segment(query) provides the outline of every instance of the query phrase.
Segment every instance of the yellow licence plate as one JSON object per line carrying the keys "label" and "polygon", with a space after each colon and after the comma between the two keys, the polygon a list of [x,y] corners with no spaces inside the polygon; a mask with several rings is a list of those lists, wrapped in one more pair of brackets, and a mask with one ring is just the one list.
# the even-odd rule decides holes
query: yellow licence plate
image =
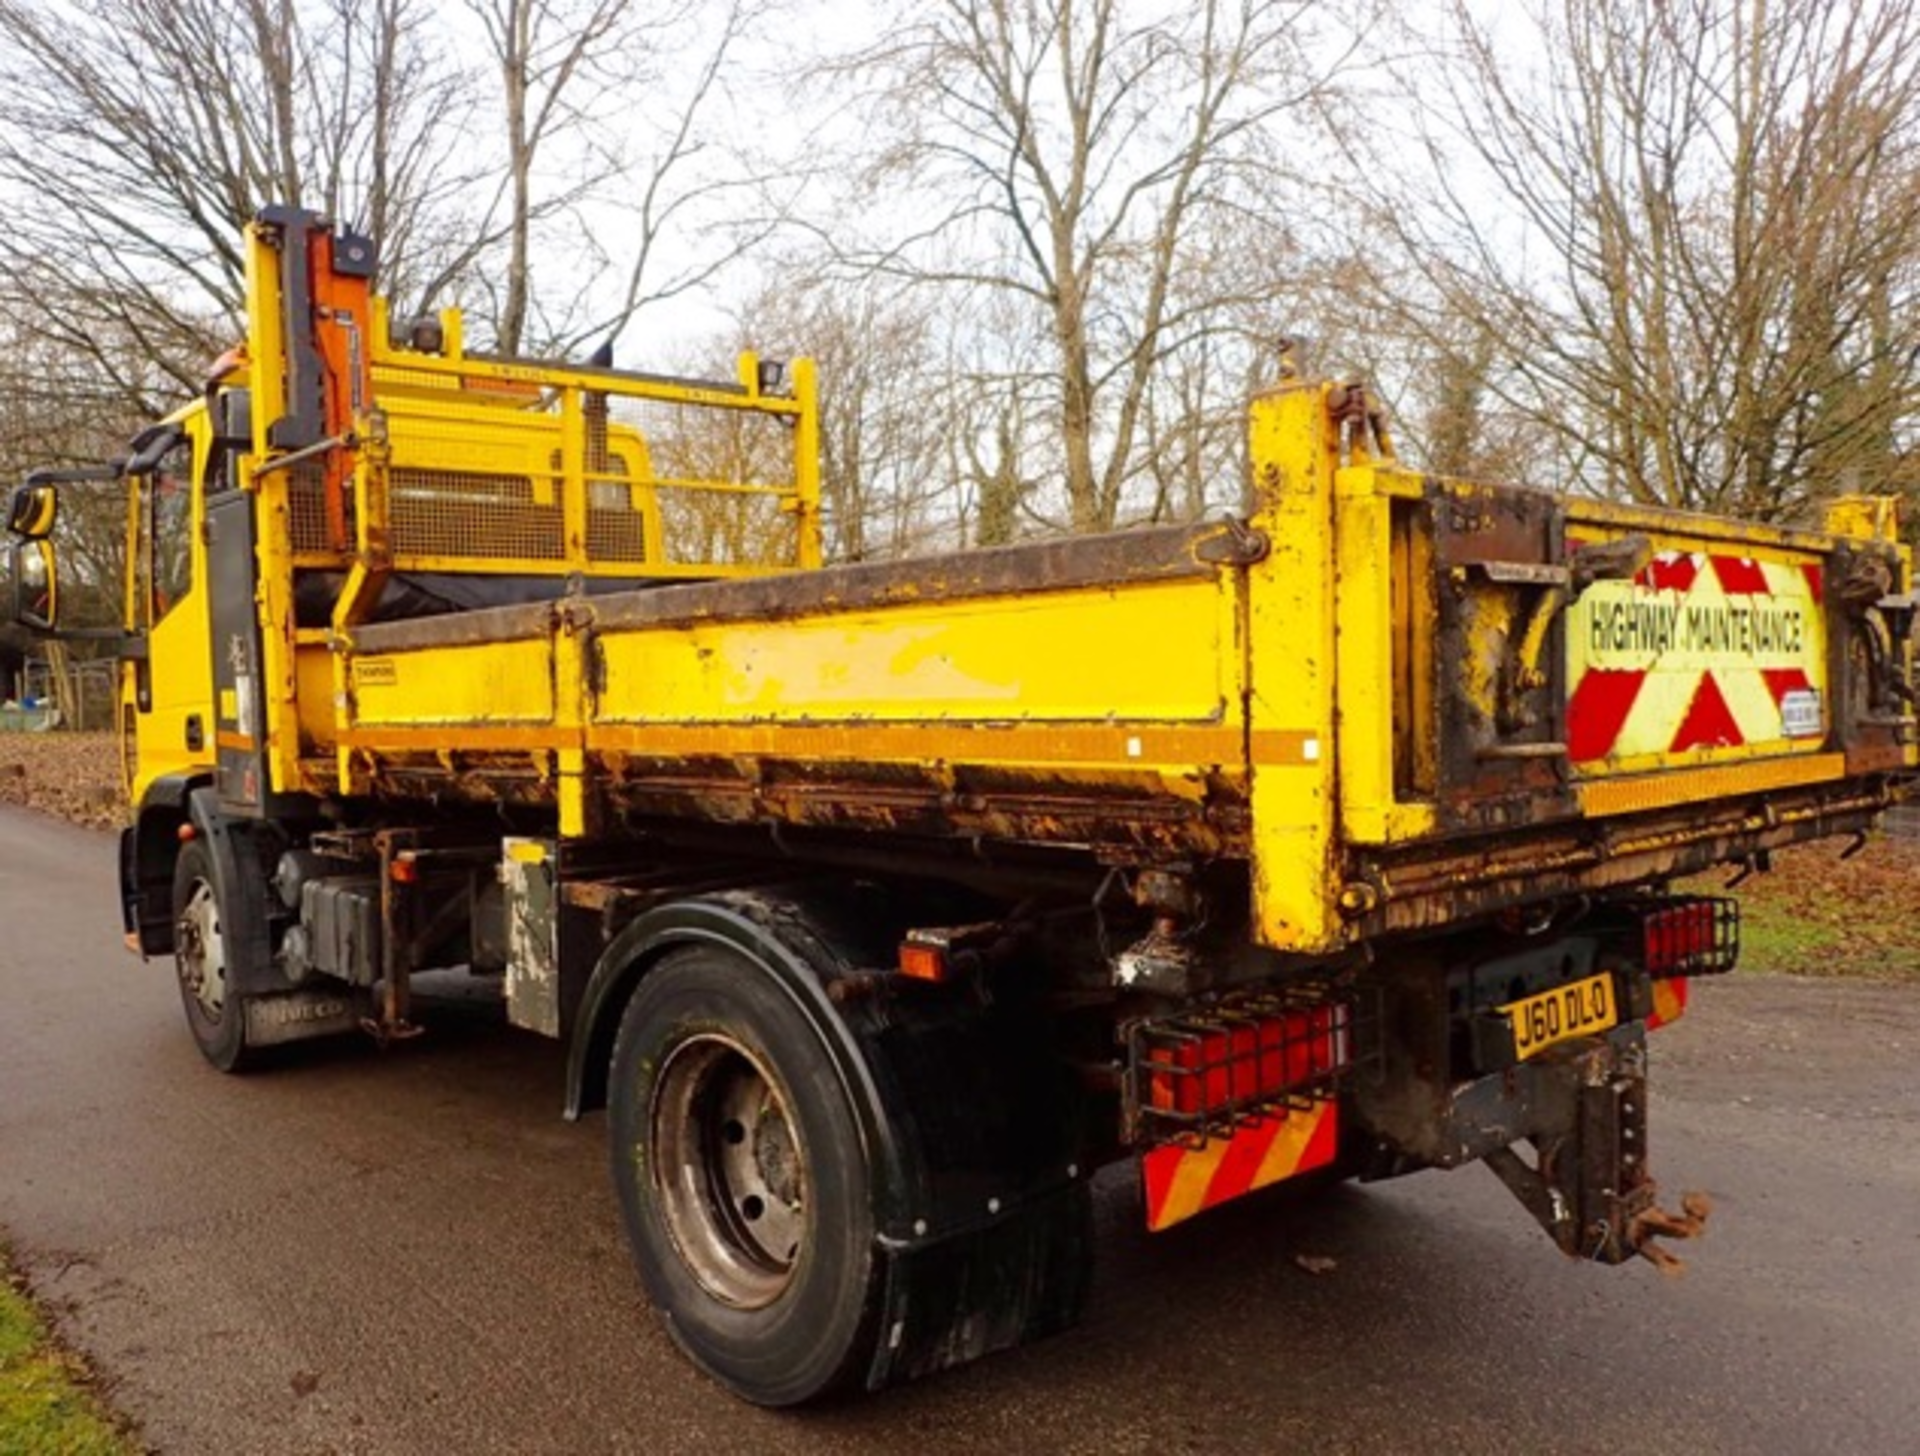
{"label": "yellow licence plate", "polygon": [[1516,1058],[1522,1061],[1564,1040],[1594,1034],[1618,1024],[1612,974],[1600,974],[1500,1006],[1511,1020]]}

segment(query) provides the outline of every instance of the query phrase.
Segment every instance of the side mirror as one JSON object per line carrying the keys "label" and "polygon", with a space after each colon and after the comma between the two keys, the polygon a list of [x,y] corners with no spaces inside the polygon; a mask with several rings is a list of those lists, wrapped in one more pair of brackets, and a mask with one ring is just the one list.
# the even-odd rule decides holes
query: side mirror
{"label": "side mirror", "polygon": [[7,527],[13,534],[32,540],[43,540],[51,534],[56,520],[58,500],[55,486],[50,483],[29,483],[16,488],[12,496],[8,514]]}
{"label": "side mirror", "polygon": [[54,631],[58,614],[56,557],[52,543],[44,538],[13,542],[10,548],[10,561],[13,586],[13,615],[16,622],[33,630],[48,632]]}

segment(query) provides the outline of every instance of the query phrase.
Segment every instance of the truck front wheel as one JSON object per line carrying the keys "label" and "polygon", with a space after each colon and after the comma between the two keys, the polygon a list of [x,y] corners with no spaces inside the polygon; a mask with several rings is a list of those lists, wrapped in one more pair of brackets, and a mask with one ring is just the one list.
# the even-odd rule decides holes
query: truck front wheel
{"label": "truck front wheel", "polygon": [[175,960],[186,1018],[200,1052],[217,1068],[228,1073],[244,1070],[258,1055],[247,1043],[245,1009],[232,983],[224,924],[226,913],[214,873],[212,856],[206,845],[197,839],[185,843],[176,861],[172,891]]}
{"label": "truck front wheel", "polygon": [[645,1287],[676,1341],[696,1363],[750,1401],[769,1406],[794,1405],[858,1382],[871,1358],[878,1320],[881,1261],[875,1250],[870,1170],[852,1105],[817,1029],[782,986],[739,956],[701,945],[674,952],[646,975],[624,1014],[614,1050],[609,1091],[612,1173],[628,1238]]}

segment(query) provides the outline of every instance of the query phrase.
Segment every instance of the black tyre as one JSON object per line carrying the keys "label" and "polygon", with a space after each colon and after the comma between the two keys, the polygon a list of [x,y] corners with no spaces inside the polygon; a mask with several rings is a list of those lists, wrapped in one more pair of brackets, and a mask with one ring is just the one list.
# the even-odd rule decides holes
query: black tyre
{"label": "black tyre", "polygon": [[231,984],[224,926],[226,915],[214,874],[212,856],[205,844],[196,839],[185,844],[176,862],[172,895],[176,965],[187,1022],[200,1051],[214,1067],[226,1072],[241,1072],[258,1061],[259,1052],[247,1044],[244,1009]]}
{"label": "black tyre", "polygon": [[875,1249],[870,1174],[855,1114],[819,1033],[785,988],[756,966],[715,947],[676,951],[647,974],[625,1012],[614,1051],[609,1092],[612,1173],[627,1234],[643,1282],[676,1341],[696,1363],[751,1402],[771,1406],[794,1405],[858,1383],[872,1354],[882,1264]]}

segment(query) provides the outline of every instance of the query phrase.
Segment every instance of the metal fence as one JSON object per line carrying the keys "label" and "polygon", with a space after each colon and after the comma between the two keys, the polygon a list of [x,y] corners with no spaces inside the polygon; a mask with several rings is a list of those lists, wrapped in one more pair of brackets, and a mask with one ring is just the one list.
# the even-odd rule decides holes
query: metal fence
{"label": "metal fence", "polygon": [[111,658],[78,661],[31,657],[7,687],[6,700],[0,707],[0,731],[43,731],[60,728],[82,731],[104,731],[113,727],[118,665]]}

